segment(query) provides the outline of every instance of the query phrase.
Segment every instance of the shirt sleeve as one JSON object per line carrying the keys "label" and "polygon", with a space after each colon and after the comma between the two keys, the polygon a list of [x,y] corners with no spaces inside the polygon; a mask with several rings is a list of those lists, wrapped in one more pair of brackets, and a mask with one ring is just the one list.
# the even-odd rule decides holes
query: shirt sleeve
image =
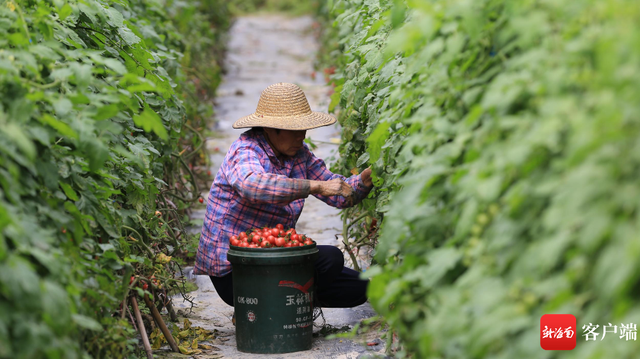
{"label": "shirt sleeve", "polygon": [[341,208],[347,208],[355,205],[362,201],[368,195],[372,188],[373,187],[366,187],[363,182],[360,174],[347,177],[337,174],[335,174],[328,170],[324,161],[314,155],[309,150],[309,156],[307,160],[307,175],[309,180],[324,181],[328,181],[336,178],[340,178],[352,187],[354,191],[354,195],[350,198],[346,198],[342,196],[333,196],[313,195],[317,198],[334,207]]}
{"label": "shirt sleeve", "polygon": [[289,203],[297,199],[308,197],[310,188],[309,182],[303,179],[294,179],[281,175],[266,172],[256,151],[249,147],[242,147],[237,149],[233,157],[229,163],[229,169],[227,172],[227,179],[229,183],[243,199],[254,202],[284,204]]}

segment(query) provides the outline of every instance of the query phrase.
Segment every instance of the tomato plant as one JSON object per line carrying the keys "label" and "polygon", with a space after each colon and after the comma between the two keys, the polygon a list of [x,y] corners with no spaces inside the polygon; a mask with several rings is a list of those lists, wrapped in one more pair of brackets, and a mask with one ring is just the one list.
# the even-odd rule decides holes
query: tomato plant
{"label": "tomato plant", "polygon": [[[134,357],[133,329],[123,316],[122,302],[140,277],[155,295],[162,295],[149,279],[153,274],[160,285],[177,286],[173,274],[188,251],[187,242],[193,240],[185,230],[183,219],[189,206],[198,198],[198,176],[204,163],[199,159],[203,141],[199,131],[207,114],[194,96],[197,88],[194,73],[197,68],[212,69],[201,74],[212,80],[207,86],[216,86],[219,73],[213,60],[203,66],[193,61],[204,58],[197,49],[210,49],[221,33],[210,26],[216,20],[220,30],[225,28],[224,3],[209,0],[194,4],[141,0],[103,1],[27,0],[0,3],[0,207],[0,313],[0,347],[0,357],[27,358]],[[161,264],[157,260],[159,253],[171,259]]]}
{"label": "tomato plant", "polygon": [[[345,175],[372,166],[375,189],[360,206],[343,212],[348,241],[375,245],[377,265],[368,269],[370,302],[401,337],[405,350],[397,354],[415,357],[543,357],[531,338],[539,337],[539,316],[548,313],[572,313],[583,323],[634,322],[639,306],[636,302],[640,265],[635,259],[639,204],[626,199],[638,198],[640,158],[636,141],[640,133],[638,46],[640,13],[634,0],[579,2],[559,0],[552,3],[494,0],[466,1],[337,1],[330,2],[326,44],[333,47],[322,52],[332,68],[325,72],[335,89],[329,109],[338,108],[342,134],[340,157],[333,170]],[[570,353],[549,353],[550,357],[634,357],[633,346],[614,342],[597,348],[579,345]]]}

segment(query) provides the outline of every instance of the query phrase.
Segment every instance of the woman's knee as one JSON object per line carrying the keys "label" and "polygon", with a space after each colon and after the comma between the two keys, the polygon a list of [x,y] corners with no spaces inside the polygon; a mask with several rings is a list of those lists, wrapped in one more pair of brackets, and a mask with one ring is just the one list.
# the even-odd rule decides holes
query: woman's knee
{"label": "woman's knee", "polygon": [[320,256],[323,256],[326,261],[331,264],[332,267],[337,267],[342,268],[344,265],[344,256],[341,250],[334,246],[318,246]]}

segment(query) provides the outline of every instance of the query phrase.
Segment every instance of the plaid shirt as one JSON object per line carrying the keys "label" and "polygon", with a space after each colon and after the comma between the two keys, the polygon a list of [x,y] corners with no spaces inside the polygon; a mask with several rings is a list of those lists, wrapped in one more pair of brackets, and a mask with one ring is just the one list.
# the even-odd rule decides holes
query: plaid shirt
{"label": "plaid shirt", "polygon": [[305,199],[309,194],[309,180],[326,181],[340,177],[354,189],[355,199],[350,203],[349,199],[339,196],[313,195],[332,206],[339,208],[345,208],[360,202],[371,190],[364,185],[359,174],[348,178],[330,172],[322,159],[316,158],[306,145],[293,157],[287,158],[281,164],[261,132],[250,130],[241,135],[231,146],[215,178],[210,191],[195,264],[194,274],[205,274],[219,277],[231,273],[231,265],[227,260],[230,237],[248,229],[268,226],[273,227],[280,222],[286,227],[294,228],[301,213]]}

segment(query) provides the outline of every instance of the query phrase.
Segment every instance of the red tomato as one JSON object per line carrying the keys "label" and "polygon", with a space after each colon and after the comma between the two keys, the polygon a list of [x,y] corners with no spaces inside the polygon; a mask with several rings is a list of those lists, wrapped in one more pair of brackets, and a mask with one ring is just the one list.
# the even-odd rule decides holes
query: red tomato
{"label": "red tomato", "polygon": [[272,244],[268,241],[264,241],[263,243],[262,241],[261,247],[264,248],[271,248],[272,246]]}
{"label": "red tomato", "polygon": [[132,284],[135,279],[135,276],[131,276],[130,281],[129,285],[130,284]]}
{"label": "red tomato", "polygon": [[291,240],[294,241],[300,241],[300,236],[297,234],[292,234],[291,236]]}
{"label": "red tomato", "polygon": [[291,233],[293,229],[287,229],[289,230],[285,231],[285,235],[287,235]]}
{"label": "red tomato", "polygon": [[142,290],[147,290],[148,289],[148,285],[149,284],[145,283],[142,288],[144,289]]}
{"label": "red tomato", "polygon": [[292,240],[291,242],[292,246],[298,246],[300,242],[297,240]]}
{"label": "red tomato", "polygon": [[248,237],[246,232],[242,232],[239,234],[239,238],[242,239],[246,239]]}
{"label": "red tomato", "polygon": [[249,248],[259,248],[259,246],[255,244],[253,244],[253,243],[249,245]]}
{"label": "red tomato", "polygon": [[315,243],[310,239],[307,239],[303,242],[305,246],[306,245],[311,245]]}
{"label": "red tomato", "polygon": [[278,230],[284,230],[284,228],[283,224],[277,224],[276,227]]}
{"label": "red tomato", "polygon": [[276,237],[275,237],[272,235],[271,235],[266,238],[266,240],[267,242],[273,245],[275,244]]}
{"label": "red tomato", "polygon": [[270,234],[274,236],[277,236],[279,234],[280,230],[276,228],[272,228],[270,231]]}
{"label": "red tomato", "polygon": [[243,241],[243,243],[242,241],[239,245],[239,247],[245,247],[245,248],[249,246],[249,245],[248,243]]}
{"label": "red tomato", "polygon": [[238,240],[238,236],[234,235],[230,237],[230,240]]}
{"label": "red tomato", "polygon": [[252,242],[256,244],[260,244],[258,243],[262,242],[263,238],[256,235],[254,235],[252,239]]}
{"label": "red tomato", "polygon": [[292,247],[292,243],[290,242],[288,242],[284,244],[284,247]]}
{"label": "red tomato", "polygon": [[277,237],[279,238],[275,238],[275,245],[278,247],[283,247],[285,244],[285,238],[283,237]]}

